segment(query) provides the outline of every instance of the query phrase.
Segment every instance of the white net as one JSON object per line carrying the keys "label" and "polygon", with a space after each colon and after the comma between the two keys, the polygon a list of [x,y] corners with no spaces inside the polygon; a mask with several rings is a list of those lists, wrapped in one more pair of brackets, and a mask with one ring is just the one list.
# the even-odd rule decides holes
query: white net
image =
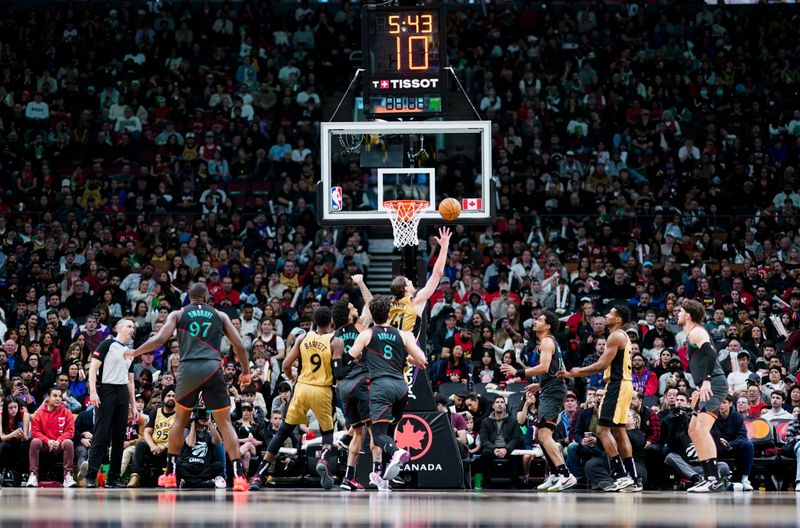
{"label": "white net", "polygon": [[394,246],[398,248],[411,245],[418,245],[419,241],[417,233],[419,223],[422,213],[430,204],[427,200],[394,200],[384,202],[384,207],[387,209],[394,233]]}

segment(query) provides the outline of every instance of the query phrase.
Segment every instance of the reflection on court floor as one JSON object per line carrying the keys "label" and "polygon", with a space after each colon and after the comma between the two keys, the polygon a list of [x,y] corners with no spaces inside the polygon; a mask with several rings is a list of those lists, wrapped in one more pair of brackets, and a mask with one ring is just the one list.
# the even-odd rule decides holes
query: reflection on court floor
{"label": "reflection on court floor", "polygon": [[658,492],[638,494],[604,494],[579,492],[556,494],[528,492],[394,492],[389,494],[307,490],[275,490],[258,493],[238,494],[222,491],[102,490],[63,489],[35,490],[5,488],[0,493],[0,527],[46,527],[52,526],[112,527],[201,526],[205,527],[228,526],[246,527],[271,526],[421,527],[442,528],[450,527],[541,526],[738,526],[797,526],[800,522],[795,493],[750,494],[734,493],[692,496],[684,493]]}

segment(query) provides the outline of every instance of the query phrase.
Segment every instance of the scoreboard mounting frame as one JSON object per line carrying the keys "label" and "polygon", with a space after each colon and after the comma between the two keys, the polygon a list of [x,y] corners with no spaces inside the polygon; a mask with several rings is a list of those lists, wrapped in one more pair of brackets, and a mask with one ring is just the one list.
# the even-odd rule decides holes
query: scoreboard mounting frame
{"label": "scoreboard mounting frame", "polygon": [[417,118],[444,116],[446,95],[447,67],[445,20],[442,7],[419,6],[415,7],[394,7],[367,5],[362,8],[362,40],[364,79],[363,89],[364,113],[368,119]]}

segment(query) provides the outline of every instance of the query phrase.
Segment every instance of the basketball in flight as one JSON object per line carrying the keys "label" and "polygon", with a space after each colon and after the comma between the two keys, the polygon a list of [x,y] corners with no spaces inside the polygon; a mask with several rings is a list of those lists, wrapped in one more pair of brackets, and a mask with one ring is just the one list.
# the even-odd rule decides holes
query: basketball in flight
{"label": "basketball in flight", "polygon": [[440,202],[438,210],[442,218],[447,221],[455,221],[460,215],[462,210],[460,202],[454,198],[447,198]]}

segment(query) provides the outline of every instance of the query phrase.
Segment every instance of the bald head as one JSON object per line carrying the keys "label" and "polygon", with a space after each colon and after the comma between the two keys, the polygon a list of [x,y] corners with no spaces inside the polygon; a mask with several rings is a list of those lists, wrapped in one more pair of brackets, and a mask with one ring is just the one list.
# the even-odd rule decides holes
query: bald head
{"label": "bald head", "polygon": [[204,283],[196,282],[190,286],[188,293],[192,303],[205,302],[207,301],[209,293],[207,288]]}

